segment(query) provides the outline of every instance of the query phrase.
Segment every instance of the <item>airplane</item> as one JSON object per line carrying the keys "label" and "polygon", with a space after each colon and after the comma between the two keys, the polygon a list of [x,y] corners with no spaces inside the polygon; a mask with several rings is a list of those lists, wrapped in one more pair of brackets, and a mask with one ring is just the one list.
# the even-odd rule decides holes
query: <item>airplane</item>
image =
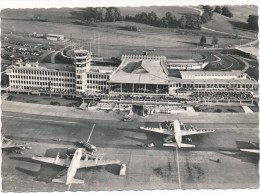
{"label": "airplane", "polygon": [[[240,149],[240,151],[248,152],[252,153],[256,153],[260,154],[260,150],[258,149]],[[258,145],[254,143],[250,142],[248,142],[256,147],[258,147]]]}
{"label": "airplane", "polygon": [[256,153],[260,154],[260,150],[258,149],[240,149],[240,151],[248,152],[252,153]]}
{"label": "airplane", "polygon": [[[162,128],[162,125],[160,124],[159,128],[145,127],[140,127],[141,130],[144,130],[159,133],[169,135],[169,136],[164,139],[165,142],[164,146],[169,146],[181,148],[182,147],[195,147],[195,145],[190,144],[186,144],[182,143],[182,136],[186,136],[191,135],[206,133],[215,132],[215,130],[203,130],[189,129],[187,130],[183,124],[178,120],[174,120],[172,126],[172,122],[166,122],[166,129]],[[170,141],[168,140],[174,137],[176,141],[176,143],[167,143],[168,142]]]}
{"label": "airplane", "polygon": [[91,152],[93,154],[95,152],[97,152],[97,149],[95,145],[89,143],[89,141],[91,137],[93,131],[95,127],[95,124],[93,124],[93,126],[89,136],[86,142],[82,141],[79,142],[79,144],[87,150]]}
{"label": "airplane", "polygon": [[13,148],[17,148],[22,150],[27,149],[31,149],[31,147],[27,146],[30,144],[26,143],[20,143],[22,144],[14,143],[11,139],[5,138],[7,137],[2,137],[2,143],[1,147],[2,149],[6,149],[11,148],[9,149]]}
{"label": "airplane", "polygon": [[63,183],[70,186],[73,183],[80,184],[84,183],[84,180],[76,179],[73,177],[75,176],[78,169],[83,168],[87,168],[91,167],[108,165],[115,164],[120,164],[121,161],[117,160],[99,160],[97,155],[95,159],[89,159],[87,156],[85,160],[81,160],[81,158],[83,154],[83,150],[82,148],[78,148],[74,154],[73,158],[71,159],[70,160],[68,155],[66,159],[61,159],[59,156],[59,152],[56,157],[57,158],[43,157],[32,157],[33,160],[36,160],[42,162],[51,164],[65,167],[66,168],[59,173],[58,173],[56,178],[53,179],[52,182]]}

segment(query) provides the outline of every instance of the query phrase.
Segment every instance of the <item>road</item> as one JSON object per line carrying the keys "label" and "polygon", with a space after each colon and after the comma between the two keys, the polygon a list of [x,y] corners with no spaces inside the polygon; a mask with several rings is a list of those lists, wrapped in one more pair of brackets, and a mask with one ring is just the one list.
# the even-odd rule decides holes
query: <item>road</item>
{"label": "road", "polygon": [[[60,171],[60,168],[34,162],[29,158],[35,155],[54,157],[59,153],[63,157],[67,148],[75,148],[75,142],[82,141],[86,141],[91,131],[93,124],[96,124],[90,142],[97,146],[98,152],[105,155],[103,159],[118,159],[127,164],[127,172],[126,176],[118,176],[120,166],[115,165],[84,170],[80,170],[76,177],[85,180],[85,184],[81,185],[72,185],[70,191],[85,190],[104,190],[157,189],[179,189],[176,160],[176,151],[169,147],[162,147],[163,139],[164,136],[148,132],[143,132],[137,129],[138,126],[157,126],[159,122],[140,122],[136,121],[124,122],[116,120],[101,120],[40,115],[36,115],[4,111],[2,118],[3,129],[2,134],[18,142],[30,142],[33,150],[25,150],[23,155],[17,155],[3,152],[3,164],[2,168],[3,186],[3,191],[65,191],[67,188],[60,184],[50,183],[51,179]],[[203,122],[184,122],[200,129],[206,128],[211,129],[215,128],[216,132],[192,137],[193,143],[197,148],[180,149],[178,153],[179,167],[181,187],[185,189],[190,188],[241,188],[258,187],[258,173],[257,156],[240,152],[239,148],[253,148],[247,141],[257,142],[258,138],[258,122],[254,121],[241,120],[236,123],[215,121],[215,123]],[[140,144],[154,143],[155,147],[149,148],[142,148]],[[223,160],[223,164],[215,162],[219,158]]]}

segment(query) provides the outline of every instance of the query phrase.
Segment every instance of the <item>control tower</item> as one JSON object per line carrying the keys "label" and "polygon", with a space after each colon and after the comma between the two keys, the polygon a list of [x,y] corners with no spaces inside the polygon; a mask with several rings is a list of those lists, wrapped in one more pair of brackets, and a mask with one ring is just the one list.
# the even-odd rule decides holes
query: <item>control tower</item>
{"label": "control tower", "polygon": [[76,92],[79,93],[84,93],[86,89],[87,76],[86,72],[90,71],[91,65],[91,52],[90,52],[87,50],[81,49],[77,49],[79,50],[74,50],[74,55],[75,59],[74,61],[76,76]]}

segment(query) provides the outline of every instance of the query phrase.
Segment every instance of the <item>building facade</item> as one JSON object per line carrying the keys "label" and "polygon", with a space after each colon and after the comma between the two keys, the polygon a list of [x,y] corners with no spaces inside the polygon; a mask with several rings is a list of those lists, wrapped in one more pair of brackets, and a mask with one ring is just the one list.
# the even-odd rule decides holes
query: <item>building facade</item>
{"label": "building facade", "polygon": [[258,90],[258,82],[243,72],[238,70],[232,71],[177,71],[177,75],[173,75],[169,74],[165,56],[142,55],[123,55],[121,58],[121,64],[117,67],[91,65],[91,53],[86,50],[74,50],[74,65],[62,64],[41,64],[34,62],[19,63],[8,68],[6,72],[9,77],[9,91],[15,91],[18,89],[22,91],[29,91],[34,89],[40,91],[44,91],[81,94],[96,93],[105,92],[111,94],[127,94],[170,95],[191,94],[198,91],[212,91],[216,92],[221,91],[238,91],[249,92]]}
{"label": "building facade", "polygon": [[75,90],[75,72],[68,70],[62,70],[50,69],[43,66],[39,66],[39,62],[31,62],[27,63],[20,63],[19,66],[15,65],[10,68],[6,70],[6,74],[9,75],[9,91],[29,91],[36,90],[43,91],[60,92],[73,93]]}

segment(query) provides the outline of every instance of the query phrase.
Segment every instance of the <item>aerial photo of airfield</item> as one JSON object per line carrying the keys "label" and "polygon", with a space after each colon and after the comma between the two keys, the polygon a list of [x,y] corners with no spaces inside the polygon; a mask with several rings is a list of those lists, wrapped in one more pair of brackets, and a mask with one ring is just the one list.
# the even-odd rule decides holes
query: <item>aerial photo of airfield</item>
{"label": "aerial photo of airfield", "polygon": [[2,166],[1,170],[2,190],[6,192],[31,192],[120,190],[231,189],[259,188],[259,116],[258,19],[258,7],[254,5],[218,6],[201,5],[197,6],[99,7],[32,9],[3,9],[1,15],[1,54]]}

